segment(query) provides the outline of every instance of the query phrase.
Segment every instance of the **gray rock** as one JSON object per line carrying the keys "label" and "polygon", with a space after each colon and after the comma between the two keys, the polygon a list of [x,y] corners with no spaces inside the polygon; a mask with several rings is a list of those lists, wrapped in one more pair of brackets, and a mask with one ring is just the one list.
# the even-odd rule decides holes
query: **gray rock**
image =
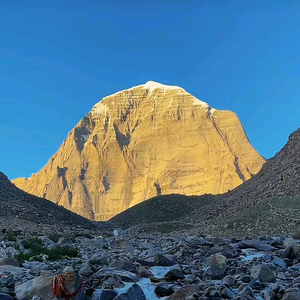
{"label": "gray rock", "polygon": [[2,293],[0,293],[0,300],[12,300],[13,299],[10,295]]}
{"label": "gray rock", "polygon": [[265,300],[278,300],[277,295],[274,291],[270,290],[266,290],[268,291],[265,291],[263,295]]}
{"label": "gray rock", "polygon": [[232,290],[226,287],[222,289],[221,290],[221,296],[226,299],[234,299],[235,297],[235,296]]}
{"label": "gray rock", "polygon": [[167,299],[170,300],[182,300],[188,297],[193,295],[193,294],[198,292],[199,290],[199,288],[195,285],[187,285],[183,287],[182,287],[174,293]]}
{"label": "gray rock", "polygon": [[7,287],[3,287],[0,289],[0,293],[9,294],[9,289]]}
{"label": "gray rock", "polygon": [[13,258],[4,258],[0,259],[0,266],[3,265],[9,265],[17,267],[21,266],[20,265],[17,259]]}
{"label": "gray rock", "polygon": [[294,288],[290,288],[288,289],[284,292],[282,300],[299,300],[300,298],[300,289]]}
{"label": "gray rock", "polygon": [[182,270],[179,265],[173,265],[165,275],[164,277],[165,277],[167,281],[175,281],[179,279],[184,279],[185,277],[182,271]]}
{"label": "gray rock", "polygon": [[229,286],[229,287],[234,285],[236,281],[232,276],[229,275],[225,276],[222,280],[222,284]]}
{"label": "gray rock", "polygon": [[20,300],[27,300],[31,298],[36,295],[44,299],[51,299],[53,298],[52,287],[52,277],[48,277],[40,276],[21,284],[16,284],[15,287],[16,297]]}
{"label": "gray rock", "polygon": [[40,262],[36,261],[30,261],[32,262],[27,262],[22,264],[25,268],[30,269],[33,271],[49,270],[49,266],[45,263]]}
{"label": "gray rock", "polygon": [[280,266],[284,268],[285,268],[287,267],[285,262],[280,258],[276,256],[273,256],[273,262],[276,266]]}
{"label": "gray rock", "polygon": [[127,271],[132,272],[136,272],[137,268],[140,264],[127,261],[119,260],[115,260],[108,266],[110,267]]}
{"label": "gray rock", "polygon": [[60,237],[57,243],[58,246],[64,246],[71,245],[73,243],[72,240],[67,237]]}
{"label": "gray rock", "polygon": [[169,284],[165,282],[162,282],[157,284],[154,291],[157,296],[161,297],[169,296],[174,293],[173,288],[172,290],[172,285],[169,285]]}
{"label": "gray rock", "polygon": [[152,272],[151,272],[141,265],[139,265],[137,272],[140,277],[149,278],[153,276]]}
{"label": "gray rock", "polygon": [[156,254],[154,258],[154,261],[157,266],[172,266],[176,264],[177,263],[171,260],[167,257],[161,254]]}
{"label": "gray rock", "polygon": [[225,276],[226,270],[226,257],[220,254],[215,254],[211,256],[210,256],[207,264],[208,264],[207,268],[205,270],[204,274],[205,278],[210,279],[221,279]]}
{"label": "gray rock", "polygon": [[213,254],[219,253],[226,257],[227,258],[232,258],[233,256],[231,249],[233,247],[227,246],[214,246],[216,247],[212,247],[205,255],[205,257],[208,257],[212,255]]}
{"label": "gray rock", "polygon": [[247,298],[247,296],[249,296],[254,299],[255,299],[255,296],[252,289],[250,288],[252,287],[247,286],[243,288],[241,292],[241,295]]}
{"label": "gray rock", "polygon": [[277,274],[277,278],[278,278],[282,280],[286,280],[287,279],[284,273],[282,272],[278,272]]}
{"label": "gray rock", "polygon": [[261,265],[255,265],[251,268],[250,272],[251,276],[255,279],[259,279],[262,282],[273,282],[273,284],[276,280],[276,277],[274,273],[268,268],[266,266],[259,264]]}
{"label": "gray rock", "polygon": [[91,268],[90,264],[87,262],[85,263],[81,266],[81,267],[79,271],[79,274],[84,275],[82,276],[88,277],[94,273]]}
{"label": "gray rock", "polygon": [[91,300],[110,300],[115,299],[115,297],[119,294],[116,291],[112,290],[95,290],[93,294]]}
{"label": "gray rock", "polygon": [[139,285],[135,283],[124,293],[123,293],[115,298],[113,299],[116,300],[147,300],[145,295],[142,289]]}
{"label": "gray rock", "polygon": [[115,274],[119,276],[120,276],[121,279],[126,282],[137,282],[139,279],[135,274],[130,272],[116,269],[107,267],[108,268],[103,268],[99,270],[95,275],[94,273],[94,277],[99,278],[100,278],[104,275],[111,275]]}
{"label": "gray rock", "polygon": [[0,273],[5,274],[9,274],[16,275],[21,274],[23,273],[23,269],[19,267],[11,266],[7,265],[3,265],[5,266],[0,266]]}
{"label": "gray rock", "polygon": [[112,274],[114,275],[107,275],[102,279],[101,284],[101,288],[104,289],[112,289],[110,290],[117,288],[122,288],[126,285],[122,282],[121,277],[116,274]]}
{"label": "gray rock", "polygon": [[274,251],[275,249],[276,248],[272,246],[267,244],[254,239],[252,240],[243,240],[242,243],[245,247],[254,248],[259,251]]}
{"label": "gray rock", "polygon": [[132,242],[128,240],[124,239],[116,239],[118,240],[113,240],[109,245],[111,249],[117,249],[126,251],[132,253],[134,252],[134,248]]}

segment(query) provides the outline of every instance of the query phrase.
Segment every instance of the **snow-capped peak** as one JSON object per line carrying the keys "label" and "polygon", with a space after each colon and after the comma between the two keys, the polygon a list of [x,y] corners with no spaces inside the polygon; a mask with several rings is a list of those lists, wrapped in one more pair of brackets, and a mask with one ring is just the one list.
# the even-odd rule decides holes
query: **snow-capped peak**
{"label": "snow-capped peak", "polygon": [[148,89],[152,92],[155,89],[159,88],[165,90],[163,91],[167,90],[171,90],[182,89],[181,87],[176,86],[172,86],[166,85],[156,82],[152,81],[148,81],[146,84],[142,85],[144,89]]}

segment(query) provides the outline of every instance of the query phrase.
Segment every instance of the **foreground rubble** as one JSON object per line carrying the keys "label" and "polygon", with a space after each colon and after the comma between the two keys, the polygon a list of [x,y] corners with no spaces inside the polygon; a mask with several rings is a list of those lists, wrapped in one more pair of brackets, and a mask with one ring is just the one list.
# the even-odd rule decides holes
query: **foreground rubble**
{"label": "foreground rubble", "polygon": [[[205,300],[231,299],[240,300],[280,300],[300,300],[300,241],[289,237],[266,237],[258,240],[252,239],[245,240],[216,238],[211,236],[203,237],[174,234],[169,236],[143,235],[130,236],[126,235],[105,237],[101,236],[79,236],[75,238],[61,237],[55,242],[46,236],[30,237],[32,245],[28,244],[28,239],[18,235],[15,241],[9,241],[3,233],[0,237],[0,300],[54,299],[51,289],[51,282],[54,275],[60,273],[65,266],[71,266],[82,276],[87,299],[98,300],[132,300],[136,299]],[[38,242],[44,252],[29,258],[33,250],[33,244]],[[74,257],[69,256],[60,251],[60,258],[54,259],[50,257],[60,249],[67,249]]]}

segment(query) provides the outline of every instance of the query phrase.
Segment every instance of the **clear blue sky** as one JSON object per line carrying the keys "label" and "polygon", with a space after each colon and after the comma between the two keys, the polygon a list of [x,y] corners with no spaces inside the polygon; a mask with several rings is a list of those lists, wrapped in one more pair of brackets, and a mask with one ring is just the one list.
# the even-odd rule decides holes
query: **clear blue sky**
{"label": "clear blue sky", "polygon": [[33,0],[1,1],[0,8],[0,168],[9,178],[26,177],[40,170],[57,150],[70,131],[87,112],[103,97],[121,90],[153,80],[165,84],[178,85],[215,108],[225,110],[231,110],[237,113],[253,146],[266,158],[270,158],[284,146],[290,133],[300,126],[300,1],[254,0],[217,1],[191,0],[108,0],[37,1]]}

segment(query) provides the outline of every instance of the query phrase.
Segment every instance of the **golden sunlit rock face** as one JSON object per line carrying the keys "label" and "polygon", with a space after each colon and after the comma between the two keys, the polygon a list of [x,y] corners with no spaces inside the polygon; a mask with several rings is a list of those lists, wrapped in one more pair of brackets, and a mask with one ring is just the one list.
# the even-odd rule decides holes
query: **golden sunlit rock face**
{"label": "golden sunlit rock face", "polygon": [[230,111],[220,111],[197,99],[180,87],[167,86],[153,82],[146,83],[104,98],[82,119],[70,133],[57,152],[49,161],[43,169],[29,179],[23,178],[13,180],[14,184],[25,191],[48,199],[90,219],[99,221],[106,220],[134,205],[157,195],[175,193],[190,195],[199,195],[207,193],[218,194],[231,190],[242,183],[260,170],[265,160],[251,145],[236,114]]}

